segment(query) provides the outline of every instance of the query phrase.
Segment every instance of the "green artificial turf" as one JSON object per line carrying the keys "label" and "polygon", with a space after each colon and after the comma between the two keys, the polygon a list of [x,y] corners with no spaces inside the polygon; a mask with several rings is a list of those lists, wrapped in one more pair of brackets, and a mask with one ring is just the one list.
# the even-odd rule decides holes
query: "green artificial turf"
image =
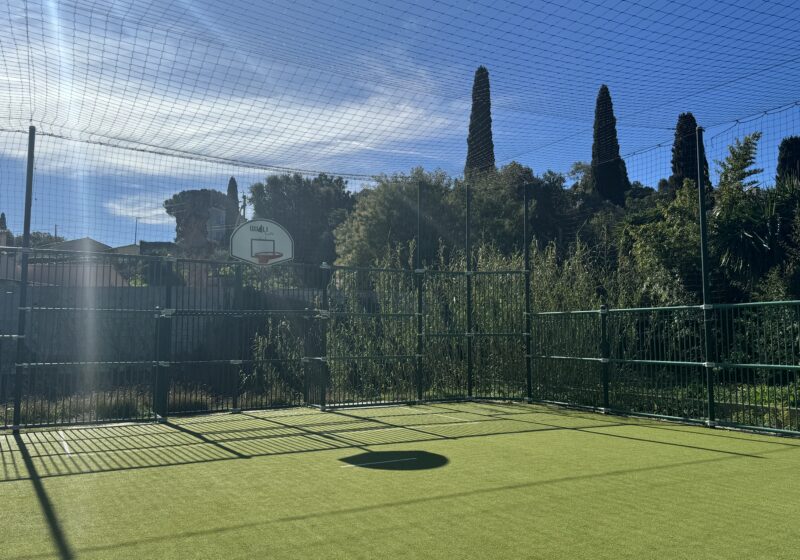
{"label": "green artificial turf", "polygon": [[174,419],[168,424],[60,429],[0,435],[2,467],[0,474],[0,557],[23,558],[596,558],[797,558],[800,527],[800,440],[593,414],[539,406],[466,403],[348,410],[323,413],[306,408]]}

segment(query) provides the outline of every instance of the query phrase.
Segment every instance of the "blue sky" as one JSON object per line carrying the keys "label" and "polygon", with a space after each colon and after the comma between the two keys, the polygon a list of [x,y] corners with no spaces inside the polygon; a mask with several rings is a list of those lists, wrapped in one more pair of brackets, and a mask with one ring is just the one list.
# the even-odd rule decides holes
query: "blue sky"
{"label": "blue sky", "polygon": [[[42,132],[77,140],[247,162],[249,167],[205,163],[42,136],[38,151],[34,228],[76,236],[89,235],[113,244],[131,242],[137,215],[141,239],[170,239],[172,224],[159,208],[165,197],[184,188],[225,188],[228,175],[238,175],[241,188],[279,167],[365,176],[422,166],[458,175],[463,168],[473,72],[481,63],[490,69],[496,158],[500,165],[515,159],[539,171],[568,170],[572,162],[590,158],[594,102],[599,84],[608,83],[615,105],[620,142],[632,178],[651,184],[669,173],[669,147],[677,114],[691,110],[706,128],[709,158],[721,158],[732,139],[757,129],[764,133],[761,150],[765,182],[772,177],[777,144],[784,135],[799,133],[800,48],[795,41],[800,15],[791,2],[518,1],[433,2],[380,0],[294,1],[128,0],[113,2],[11,0],[0,18],[0,130],[24,132],[31,121]],[[21,230],[25,135],[0,132],[0,205],[14,230]]]}

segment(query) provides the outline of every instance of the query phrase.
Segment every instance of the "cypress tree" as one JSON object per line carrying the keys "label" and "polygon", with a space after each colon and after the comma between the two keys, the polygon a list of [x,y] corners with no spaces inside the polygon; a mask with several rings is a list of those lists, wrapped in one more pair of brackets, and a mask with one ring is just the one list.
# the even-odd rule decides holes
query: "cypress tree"
{"label": "cypress tree", "polygon": [[591,168],[591,181],[592,189],[605,199],[619,206],[625,205],[625,192],[630,189],[630,184],[625,163],[620,156],[620,152],[616,129],[616,119],[613,112],[613,107],[610,94],[607,85],[602,85],[597,96],[594,125]]}
{"label": "cypress tree", "polygon": [[230,237],[230,236],[236,227],[239,215],[239,209],[238,186],[234,177],[230,177],[227,189],[226,204],[226,242]]}
{"label": "cypress tree", "polygon": [[[679,114],[675,130],[675,136],[672,151],[672,159],[671,164],[672,174],[669,179],[669,189],[673,192],[682,186],[685,178],[692,179],[697,185],[697,140],[696,131],[698,126],[695,118],[691,112]],[[708,163],[705,153],[704,146],[700,146],[700,152],[702,159],[704,185],[708,188],[710,184]]]}
{"label": "cypress tree", "polygon": [[779,147],[776,182],[779,183],[791,179],[800,180],[800,136],[791,136],[783,139]]}
{"label": "cypress tree", "polygon": [[494,144],[492,139],[490,91],[488,70],[484,66],[480,66],[475,73],[472,94],[472,105],[469,128],[467,155],[466,163],[464,172],[466,177],[478,173],[495,170]]}

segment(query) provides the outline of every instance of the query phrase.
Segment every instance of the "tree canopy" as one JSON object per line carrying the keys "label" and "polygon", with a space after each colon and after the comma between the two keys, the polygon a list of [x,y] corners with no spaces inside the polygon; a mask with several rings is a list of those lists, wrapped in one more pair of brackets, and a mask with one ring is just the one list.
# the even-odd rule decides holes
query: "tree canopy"
{"label": "tree canopy", "polygon": [[591,167],[591,182],[593,190],[599,194],[602,198],[620,206],[624,205],[626,191],[630,190],[630,184],[625,163],[620,156],[620,150],[616,128],[616,119],[614,115],[612,102],[609,90],[606,85],[602,85],[597,96],[595,112]]}
{"label": "tree canopy", "polygon": [[800,136],[791,136],[783,139],[779,147],[776,181],[776,183],[785,182],[791,180],[800,181]]}
{"label": "tree canopy", "polygon": [[[693,114],[689,112],[679,114],[675,130],[674,142],[672,149],[671,169],[672,173],[668,180],[669,188],[673,192],[682,187],[686,179],[691,179],[697,185],[697,132],[698,124]],[[701,144],[700,151],[703,173],[703,182],[705,186],[710,185],[708,162],[705,155],[705,148]]]}
{"label": "tree canopy", "polygon": [[176,234],[175,241],[179,248],[188,256],[201,258],[209,256],[218,243],[213,240],[218,232],[214,228],[224,228],[224,218],[227,205],[227,196],[221,192],[212,189],[183,190],[164,201],[164,208],[169,215],[175,218],[176,224]]}
{"label": "tree canopy", "polygon": [[379,177],[376,186],[359,194],[353,212],[336,230],[335,235],[339,263],[353,265],[367,265],[381,258],[387,250],[402,247],[404,252],[402,258],[404,262],[410,263],[413,259],[409,245],[417,236],[417,197],[419,192],[421,212],[420,218],[422,233],[420,249],[423,263],[428,263],[437,258],[440,247],[452,247],[463,241],[462,229],[451,201],[453,182],[446,174],[439,172],[429,173],[417,168],[407,175],[401,174]]}
{"label": "tree canopy", "polygon": [[250,187],[251,199],[256,217],[274,220],[288,230],[295,242],[295,260],[299,262],[317,264],[324,262],[332,263],[336,258],[334,231],[347,217],[353,208],[354,202],[353,194],[348,190],[346,181],[323,174],[313,178],[304,177],[298,174],[285,174],[283,175],[270,175],[265,181],[254,184]]}
{"label": "tree canopy", "polygon": [[475,73],[472,92],[472,106],[469,125],[469,132],[467,142],[467,155],[464,173],[466,177],[491,171],[495,169],[494,145],[492,135],[492,125],[489,74],[485,66],[480,66]]}

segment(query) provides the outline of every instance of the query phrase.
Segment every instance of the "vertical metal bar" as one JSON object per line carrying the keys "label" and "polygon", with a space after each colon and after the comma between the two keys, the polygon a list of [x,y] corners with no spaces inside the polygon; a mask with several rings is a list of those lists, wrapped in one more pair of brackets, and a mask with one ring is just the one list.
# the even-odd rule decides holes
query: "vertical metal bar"
{"label": "vertical metal bar", "polygon": [[704,347],[707,391],[708,423],[712,425],[715,421],[714,384],[714,367],[713,320],[709,280],[708,243],[706,216],[705,186],[703,177],[702,154],[701,149],[703,145],[703,128],[698,126],[696,130],[697,170],[697,178],[699,209],[702,284],[704,334]]}
{"label": "vertical metal bar", "polygon": [[35,143],[36,128],[30,125],[29,130],[26,179],[26,187],[24,217],[23,242],[21,260],[21,266],[18,316],[15,377],[14,384],[14,400],[13,427],[14,433],[18,433],[21,422],[21,407],[23,378],[27,364],[27,343],[25,338],[27,313],[28,255],[30,244],[30,236]]}
{"label": "vertical metal bar", "polygon": [[[239,365],[234,365],[233,370],[233,379],[232,412],[237,412],[241,410],[240,399],[241,371],[250,368],[258,367],[255,362],[247,362],[248,357],[246,351],[246,338],[243,324],[245,320],[242,315],[234,315],[235,331],[239,348]],[[235,263],[234,310],[241,310],[244,308],[243,297],[243,272],[241,263]]]}
{"label": "vertical metal bar", "polygon": [[329,283],[332,277],[332,267],[326,263],[323,262],[321,266],[322,276],[322,292],[320,306],[322,313],[319,314],[320,327],[318,330],[320,333],[319,353],[320,361],[319,376],[320,380],[319,386],[320,394],[319,392],[320,408],[322,411],[326,411],[326,400],[329,375],[329,368],[327,352],[327,338],[329,330],[329,298],[328,289]]}
{"label": "vertical metal bar", "polygon": [[[1,427],[7,427],[7,405],[6,401],[7,385],[7,376],[4,371],[0,369],[0,407],[2,407],[2,418],[0,418]],[[0,367],[2,366],[3,361],[3,347],[5,339],[0,336]]]}
{"label": "vertical metal bar", "polygon": [[421,220],[421,196],[422,182],[418,180],[417,191],[417,248],[415,272],[416,290],[417,294],[416,313],[416,335],[417,339],[416,352],[416,384],[417,402],[423,401],[423,364],[424,342],[424,325],[423,312],[424,296],[423,292],[424,278],[424,271],[422,267],[421,254],[422,233]]}
{"label": "vertical metal bar", "polygon": [[526,184],[524,188],[523,236],[523,247],[525,278],[525,344],[526,358],[525,356],[526,370],[526,391],[527,399],[530,404],[533,400],[532,336],[531,281],[531,274],[530,257],[528,233],[530,185]]}
{"label": "vertical metal bar", "polygon": [[160,264],[164,271],[163,278],[165,286],[165,303],[156,320],[156,376],[154,384],[153,407],[158,421],[166,421],[168,415],[169,397],[169,369],[171,365],[172,319],[173,318],[171,281],[173,275],[172,262],[168,260]]}
{"label": "vertical metal bar", "polygon": [[465,266],[466,270],[465,274],[466,288],[466,326],[467,368],[467,395],[470,399],[473,395],[473,371],[472,348],[473,344],[472,329],[472,265],[471,242],[471,202],[470,179],[465,182],[466,193],[465,244]]}
{"label": "vertical metal bar", "polygon": [[600,307],[600,335],[601,369],[603,396],[603,409],[607,411],[610,407],[609,400],[609,395],[610,343],[608,333],[608,308],[605,304]]}

